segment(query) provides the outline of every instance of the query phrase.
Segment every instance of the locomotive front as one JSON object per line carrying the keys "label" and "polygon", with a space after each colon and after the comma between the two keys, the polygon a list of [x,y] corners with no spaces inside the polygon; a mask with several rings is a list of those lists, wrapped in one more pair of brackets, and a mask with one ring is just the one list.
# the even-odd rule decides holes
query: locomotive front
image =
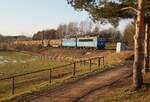
{"label": "locomotive front", "polygon": [[100,49],[104,49],[105,47],[105,42],[106,44],[105,39],[106,38],[100,37],[98,37],[97,40],[97,48]]}

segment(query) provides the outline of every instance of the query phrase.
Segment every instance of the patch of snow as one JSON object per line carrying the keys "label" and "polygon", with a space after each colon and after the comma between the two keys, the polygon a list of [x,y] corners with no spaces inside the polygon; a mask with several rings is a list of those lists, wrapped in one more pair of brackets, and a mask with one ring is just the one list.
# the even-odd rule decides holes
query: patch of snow
{"label": "patch of snow", "polygon": [[0,56],[0,59],[4,59],[4,57],[2,56]]}
{"label": "patch of snow", "polygon": [[6,63],[10,62],[7,60],[2,61],[5,63]]}
{"label": "patch of snow", "polygon": [[4,62],[0,60],[0,64],[3,64]]}
{"label": "patch of snow", "polygon": [[14,60],[11,62],[16,63],[17,63],[17,60]]}

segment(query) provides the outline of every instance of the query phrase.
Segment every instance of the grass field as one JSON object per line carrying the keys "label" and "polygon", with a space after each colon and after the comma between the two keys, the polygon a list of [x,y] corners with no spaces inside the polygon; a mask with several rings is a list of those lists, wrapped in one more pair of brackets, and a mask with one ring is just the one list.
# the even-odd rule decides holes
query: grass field
{"label": "grass field", "polygon": [[[75,80],[74,76],[72,78],[73,65],[69,65],[64,67],[53,69],[56,66],[60,66],[68,64],[69,62],[51,61],[46,58],[42,58],[38,56],[35,56],[35,54],[27,52],[0,52],[0,78],[8,77],[9,76],[21,74],[25,73],[39,70],[43,69],[52,68],[52,75],[51,74],[52,80],[50,84],[49,81],[49,71],[46,71],[28,75],[20,77],[15,78],[15,94],[16,95],[12,96],[11,92],[12,84],[12,79],[1,81],[0,82],[0,101],[4,99],[4,100],[8,99],[8,100],[13,97],[15,96],[19,96],[26,93],[29,93],[40,90],[44,88],[52,88],[58,85],[62,85],[64,83],[68,80]],[[88,52],[80,50],[74,51],[75,54],[72,54],[72,51],[68,50],[56,49],[57,53],[56,54],[55,49],[49,52],[48,55],[53,55],[58,54],[64,56],[66,55],[75,57],[80,58],[81,55],[84,58],[89,58],[90,56],[94,57],[99,56],[105,56],[105,65],[117,65],[122,63],[126,61],[126,59],[130,57],[133,53],[129,51],[124,52],[120,53],[115,53],[111,51],[88,51]],[[126,80],[127,84],[125,83],[126,86],[121,85],[119,85],[123,87],[114,86],[113,90],[109,92],[111,93],[106,92],[106,94],[103,94],[103,98],[98,99],[97,102],[106,102],[110,101],[119,102],[126,99],[127,98],[132,98],[133,102],[137,102],[141,101],[143,97],[149,97],[147,93],[149,91],[145,91],[141,93],[145,95],[143,96],[139,99],[136,98],[137,96],[129,90],[127,92],[127,90],[130,85],[129,80],[124,79]],[[102,65],[101,68],[98,68],[97,63],[97,59],[92,61],[91,71],[90,69],[89,60],[85,63],[80,63],[76,64],[76,78],[79,78],[84,74],[85,75],[90,73],[88,72],[93,72],[98,70],[100,71],[104,69]]]}
{"label": "grass field", "polygon": [[[66,64],[68,63],[66,62],[51,61],[46,58],[42,58],[38,56],[33,55],[32,53],[22,52],[0,52],[0,79],[3,78],[12,76],[26,73],[34,71],[42,70],[43,69],[54,68],[54,67]],[[29,75],[28,75],[24,77],[16,78],[15,84],[16,83],[18,84],[14,87],[17,89],[19,89],[18,92],[21,92],[32,89],[37,83],[37,82],[40,83],[42,79],[40,79],[41,74],[42,76],[42,77],[47,75],[49,73],[37,73],[39,74]],[[7,80],[3,81],[0,81],[1,82],[0,87],[0,98],[10,96],[11,92],[11,80]],[[25,87],[22,87],[23,86]]]}
{"label": "grass field", "polygon": [[20,74],[33,71],[49,68],[52,68],[57,65],[58,66],[66,63],[62,62],[50,61],[47,59],[42,59],[38,56],[34,56],[32,53],[16,52],[0,52],[0,78],[9,76],[14,75]]}
{"label": "grass field", "polygon": [[[73,65],[70,65],[56,69],[53,69],[53,68],[57,66],[61,66],[69,63],[70,62],[51,61],[46,58],[44,59],[40,57],[36,56],[31,53],[23,52],[0,52],[0,78],[8,77],[11,76],[25,73],[45,69],[51,68],[52,69],[52,79],[53,79],[51,84],[55,85],[56,84],[61,82],[71,77],[72,77],[72,75]],[[24,93],[29,92],[32,90],[34,90],[40,88],[41,86],[49,84],[49,71],[43,71],[45,72],[41,72],[28,75],[15,78],[15,95],[18,95]],[[12,96],[11,93],[12,83],[12,79],[7,79],[9,80],[0,81],[0,99]],[[89,61],[84,64],[85,63],[80,63],[76,64],[76,75],[80,75],[84,73],[87,73],[98,68],[97,65],[97,59],[94,61],[93,59],[91,69],[90,71]]]}

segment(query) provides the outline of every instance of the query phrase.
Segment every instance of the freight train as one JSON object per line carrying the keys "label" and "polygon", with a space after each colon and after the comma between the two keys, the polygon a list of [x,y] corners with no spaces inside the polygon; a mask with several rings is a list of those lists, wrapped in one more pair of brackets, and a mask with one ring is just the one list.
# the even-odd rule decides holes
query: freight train
{"label": "freight train", "polygon": [[49,40],[42,40],[44,41],[40,40],[24,41],[15,41],[14,44],[18,44],[29,45],[43,45],[45,47],[49,46],[50,47],[60,47],[67,48],[65,47],[70,48],[76,48],[74,47],[79,48],[92,48],[99,49],[103,49],[105,48],[105,44],[106,42],[104,38],[102,37],[80,37],[78,38],[65,38],[61,39]]}

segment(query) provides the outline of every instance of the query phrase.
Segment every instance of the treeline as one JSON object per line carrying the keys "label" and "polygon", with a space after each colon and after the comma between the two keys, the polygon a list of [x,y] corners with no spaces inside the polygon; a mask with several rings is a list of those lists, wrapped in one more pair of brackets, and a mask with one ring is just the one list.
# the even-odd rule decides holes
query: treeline
{"label": "treeline", "polygon": [[1,33],[0,35],[0,52],[1,50],[4,51],[11,50],[15,47],[13,45],[12,47],[12,42],[16,41],[17,40],[29,40],[33,39],[22,35],[16,36],[3,36]]}
{"label": "treeline", "polygon": [[75,22],[70,22],[67,24],[61,24],[55,29],[51,29],[40,31],[39,31],[36,33],[30,38],[23,35],[15,36],[2,36],[0,33],[0,42],[4,42],[7,43],[12,42],[18,40],[22,40],[20,41],[27,40],[33,40],[56,39],[60,39],[66,37],[70,37],[86,35],[90,35],[95,36],[100,35],[105,38],[107,42],[124,42],[131,48],[133,48],[134,41],[133,36],[135,33],[135,25],[134,25],[131,23],[129,23],[124,32],[123,33],[123,34],[117,29],[113,27],[111,27],[107,29],[102,29],[101,26],[103,26],[99,23],[94,23],[90,21],[86,20],[84,21],[79,22],[81,23]]}
{"label": "treeline", "polygon": [[39,31],[33,35],[32,39],[34,40],[51,39],[58,39],[66,37],[81,36],[85,35],[89,35],[93,36],[100,35],[109,40],[114,41],[112,42],[122,41],[122,33],[121,35],[120,31],[113,27],[111,27],[107,29],[102,29],[102,24],[98,23],[93,23],[92,21],[86,20],[85,21],[77,22],[70,22],[67,24],[61,24],[55,29],[51,29],[47,30]]}
{"label": "treeline", "polygon": [[12,42],[18,40],[28,40],[32,39],[32,38],[24,36],[25,35],[13,36],[3,36],[1,33],[0,36],[0,42],[3,43],[1,42],[6,43]]}
{"label": "treeline", "polygon": [[81,23],[75,22],[70,22],[67,24],[61,24],[55,29],[51,29],[47,30],[39,31],[33,35],[33,40],[49,39],[56,39],[68,36],[78,35],[82,35],[94,33],[93,31],[94,31],[92,27],[93,27],[93,25],[91,21],[86,20],[84,21],[79,22]]}
{"label": "treeline", "polygon": [[33,35],[32,39],[35,40],[49,39],[58,39],[59,37],[59,33],[58,35],[57,30],[53,29],[51,29],[49,30],[39,31],[35,34]]}

